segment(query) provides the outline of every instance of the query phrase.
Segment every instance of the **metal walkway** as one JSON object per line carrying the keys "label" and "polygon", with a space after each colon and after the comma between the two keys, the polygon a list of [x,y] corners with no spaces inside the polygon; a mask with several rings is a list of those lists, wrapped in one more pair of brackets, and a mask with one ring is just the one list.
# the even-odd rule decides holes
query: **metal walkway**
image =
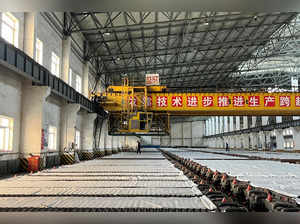
{"label": "metal walkway", "polygon": [[199,190],[195,184],[191,181],[180,171],[173,166],[159,151],[152,149],[146,149],[140,156],[135,153],[125,152],[109,156],[102,159],[87,161],[72,165],[67,165],[56,169],[46,170],[41,172],[14,177],[0,181],[0,211],[86,211],[107,212],[111,211],[118,212],[142,211],[151,212],[162,211],[173,212],[171,211],[193,212],[214,210],[215,208],[211,203]]}

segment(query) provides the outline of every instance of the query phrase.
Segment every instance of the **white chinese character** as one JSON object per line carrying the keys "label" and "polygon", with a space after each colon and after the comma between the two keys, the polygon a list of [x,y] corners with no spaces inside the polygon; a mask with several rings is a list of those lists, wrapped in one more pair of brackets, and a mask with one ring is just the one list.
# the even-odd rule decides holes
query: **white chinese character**
{"label": "white chinese character", "polygon": [[265,106],[273,105],[273,104],[275,101],[275,97],[270,96],[266,96],[268,97],[265,97]]}
{"label": "white chinese character", "polygon": [[189,96],[187,100],[188,104],[188,107],[197,107],[198,105],[198,98],[195,96]]}
{"label": "white chinese character", "polygon": [[283,107],[289,107],[290,105],[290,98],[287,96],[281,96],[280,99],[280,106]]}
{"label": "white chinese character", "polygon": [[300,107],[300,96],[296,96],[295,103],[297,107]]}
{"label": "white chinese character", "polygon": [[203,106],[206,107],[211,106],[213,102],[213,98],[209,96],[204,96],[202,102],[203,100]]}
{"label": "white chinese character", "polygon": [[234,107],[235,106],[241,107],[239,106],[244,106],[244,97],[242,96],[236,96],[233,98],[234,103]]}
{"label": "white chinese character", "polygon": [[137,101],[136,97],[130,97],[129,99],[129,103],[132,107],[133,104],[133,106],[137,106]]}
{"label": "white chinese character", "polygon": [[255,96],[251,96],[253,97],[250,97],[249,102],[249,106],[253,106],[254,107],[259,105],[259,98]]}
{"label": "white chinese character", "polygon": [[218,106],[223,107],[225,107],[229,105],[228,98],[229,97],[223,96],[224,97],[220,96],[222,97],[218,97]]}
{"label": "white chinese character", "polygon": [[157,97],[157,103],[158,107],[166,107],[167,105],[167,97]]}
{"label": "white chinese character", "polygon": [[174,107],[178,107],[182,106],[182,97],[178,96],[180,97],[173,97],[172,100],[172,106]]}

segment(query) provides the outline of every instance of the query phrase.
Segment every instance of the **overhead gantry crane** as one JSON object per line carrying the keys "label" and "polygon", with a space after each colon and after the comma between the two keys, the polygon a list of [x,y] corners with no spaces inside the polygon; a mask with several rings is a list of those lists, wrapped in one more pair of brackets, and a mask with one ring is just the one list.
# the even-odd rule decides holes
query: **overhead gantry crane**
{"label": "overhead gantry crane", "polygon": [[168,135],[170,132],[170,116],[267,116],[300,115],[300,93],[286,92],[278,93],[256,92],[240,93],[242,92],[228,93],[197,93],[193,92],[189,93],[184,92],[180,93],[171,93],[166,86],[130,86],[126,77],[122,86],[109,86],[105,93],[96,93],[91,96],[109,115],[108,122],[109,135]]}

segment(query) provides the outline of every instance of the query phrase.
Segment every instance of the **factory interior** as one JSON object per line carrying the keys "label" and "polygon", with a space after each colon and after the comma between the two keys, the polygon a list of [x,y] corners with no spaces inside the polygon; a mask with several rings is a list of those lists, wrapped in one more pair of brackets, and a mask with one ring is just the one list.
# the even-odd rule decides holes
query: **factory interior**
{"label": "factory interior", "polygon": [[58,12],[50,11],[20,12],[0,12],[0,212],[28,213],[53,212],[67,213],[71,212],[108,214],[125,213],[152,214],[156,213],[181,214],[241,212],[294,212],[300,214],[300,93],[298,83],[300,76],[299,56],[300,42],[300,14],[296,12],[278,12],[160,11],[91,11],[83,10]]}

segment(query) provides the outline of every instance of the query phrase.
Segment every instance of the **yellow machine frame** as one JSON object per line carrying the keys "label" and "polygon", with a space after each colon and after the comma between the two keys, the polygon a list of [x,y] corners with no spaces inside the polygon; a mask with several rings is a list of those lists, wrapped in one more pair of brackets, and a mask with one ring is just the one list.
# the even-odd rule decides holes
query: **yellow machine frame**
{"label": "yellow machine frame", "polygon": [[[118,129],[113,132],[118,133],[151,133],[151,125],[156,122],[158,125],[154,133],[163,130],[164,134],[169,134],[169,116],[260,116],[300,115],[300,93],[265,93],[261,92],[243,93],[168,93],[167,86],[129,86],[128,79],[124,79],[123,86],[108,86],[106,93],[98,93],[92,96],[98,99],[99,104],[116,119],[120,118]],[[138,121],[144,123],[141,131],[141,126],[133,124]],[[147,119],[141,120],[142,114],[146,115]],[[159,127],[160,122],[167,127]],[[148,120],[148,116],[153,118]],[[165,117],[160,121],[160,117]],[[192,105],[190,100],[193,99]],[[207,102],[211,103],[208,106]],[[163,106],[161,103],[163,99]]]}

